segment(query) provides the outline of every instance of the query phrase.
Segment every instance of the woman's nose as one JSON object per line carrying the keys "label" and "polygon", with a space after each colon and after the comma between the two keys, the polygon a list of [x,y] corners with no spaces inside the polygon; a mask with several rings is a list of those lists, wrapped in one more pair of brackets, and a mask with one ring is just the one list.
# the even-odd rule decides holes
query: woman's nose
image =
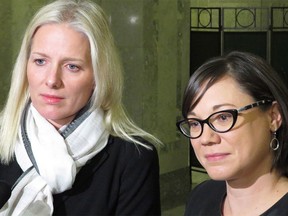
{"label": "woman's nose", "polygon": [[61,73],[60,69],[57,67],[52,68],[50,71],[48,71],[46,79],[46,85],[50,88],[55,89],[60,88],[62,84]]}
{"label": "woman's nose", "polygon": [[206,124],[204,124],[203,127],[203,131],[201,137],[200,135],[200,140],[202,145],[207,145],[217,143],[221,142],[220,141],[220,137],[217,132],[216,132],[212,129]]}

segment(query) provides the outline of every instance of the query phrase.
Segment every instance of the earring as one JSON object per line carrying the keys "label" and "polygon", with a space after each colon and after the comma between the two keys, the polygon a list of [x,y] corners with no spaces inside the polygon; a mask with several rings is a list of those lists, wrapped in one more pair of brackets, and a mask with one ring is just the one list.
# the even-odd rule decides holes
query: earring
{"label": "earring", "polygon": [[273,137],[270,143],[270,148],[274,151],[276,151],[279,147],[279,141],[276,136],[276,131],[273,132]]}

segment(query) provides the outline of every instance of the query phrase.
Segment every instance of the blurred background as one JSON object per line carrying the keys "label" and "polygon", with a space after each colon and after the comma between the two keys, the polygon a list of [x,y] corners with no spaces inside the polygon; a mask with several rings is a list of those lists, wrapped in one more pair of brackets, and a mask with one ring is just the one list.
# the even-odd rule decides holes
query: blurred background
{"label": "blurred background", "polygon": [[[189,191],[200,182],[209,178],[198,162],[187,140],[178,132],[175,124],[177,120],[181,119],[181,104],[183,92],[190,76],[197,67],[210,57],[220,55],[235,49],[252,52],[265,58],[280,74],[287,83],[288,77],[288,0],[243,0],[239,1],[229,0],[93,0],[103,7],[109,17],[111,28],[123,62],[125,73],[124,103],[128,112],[134,121],[141,127],[161,139],[164,145],[159,151],[160,168],[161,196],[163,215],[183,215],[185,202]],[[19,49],[25,28],[36,10],[52,0],[0,0],[0,95],[0,109],[5,102],[10,82],[10,74]]]}

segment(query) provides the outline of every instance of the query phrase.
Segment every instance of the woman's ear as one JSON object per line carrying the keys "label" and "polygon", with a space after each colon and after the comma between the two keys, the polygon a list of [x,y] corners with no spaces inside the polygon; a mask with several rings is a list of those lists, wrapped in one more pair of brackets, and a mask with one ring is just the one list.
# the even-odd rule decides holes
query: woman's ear
{"label": "woman's ear", "polygon": [[270,121],[271,125],[270,128],[272,132],[273,132],[277,131],[280,127],[282,123],[282,117],[280,112],[280,108],[278,103],[279,102],[275,101],[273,102],[272,103],[272,107],[271,105],[270,111],[271,123]]}

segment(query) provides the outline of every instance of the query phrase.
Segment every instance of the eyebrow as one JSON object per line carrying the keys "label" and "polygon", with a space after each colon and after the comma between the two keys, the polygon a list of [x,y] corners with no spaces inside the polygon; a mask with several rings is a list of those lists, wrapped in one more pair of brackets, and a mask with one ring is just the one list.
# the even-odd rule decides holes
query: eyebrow
{"label": "eyebrow", "polygon": [[[70,57],[66,57],[62,60],[65,62],[66,61],[72,61],[85,62],[83,59]],[[51,58],[49,56],[44,53],[38,52],[31,52],[31,56],[33,54],[41,56],[48,58]]]}
{"label": "eyebrow", "polygon": [[[213,112],[219,109],[224,106],[234,106],[236,110],[236,106],[234,104],[228,103],[223,103],[225,104],[214,105],[212,108]],[[190,111],[189,110],[188,115],[192,115],[197,116],[196,113],[192,112],[194,111]]]}
{"label": "eyebrow", "polygon": [[46,57],[47,57],[49,56],[43,53],[37,52],[31,52],[30,55],[38,55]]}

